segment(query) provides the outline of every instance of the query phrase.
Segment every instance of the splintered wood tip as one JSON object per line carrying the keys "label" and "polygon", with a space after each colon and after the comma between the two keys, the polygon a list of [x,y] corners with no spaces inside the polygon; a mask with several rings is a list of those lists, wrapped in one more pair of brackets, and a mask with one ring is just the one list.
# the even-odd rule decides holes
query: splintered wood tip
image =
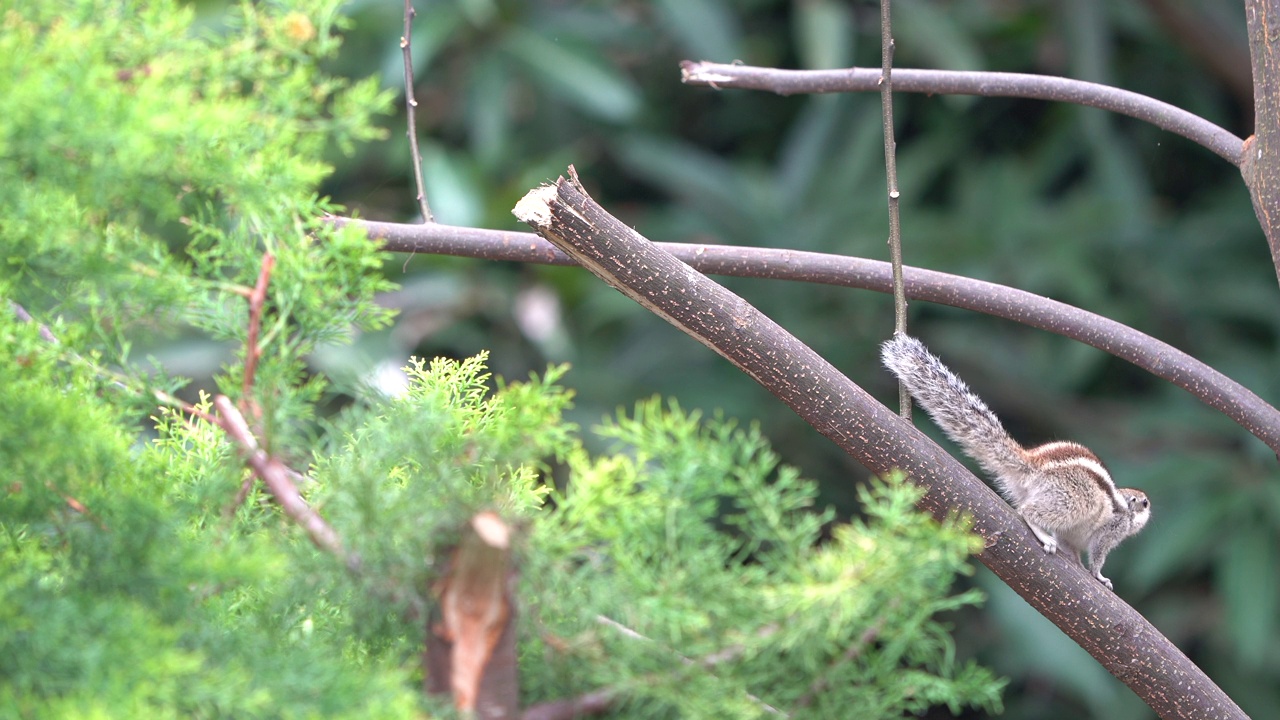
{"label": "splintered wood tip", "polygon": [[512,211],[514,216],[521,221],[537,227],[549,225],[551,221],[550,203],[557,197],[557,191],[555,185],[541,185],[527,193],[515,206]]}

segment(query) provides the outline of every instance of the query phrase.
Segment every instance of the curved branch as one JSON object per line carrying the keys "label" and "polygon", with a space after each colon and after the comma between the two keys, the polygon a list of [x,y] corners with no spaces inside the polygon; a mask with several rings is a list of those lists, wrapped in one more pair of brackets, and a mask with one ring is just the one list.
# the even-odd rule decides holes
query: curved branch
{"label": "curved branch", "polygon": [[[1114,87],[1054,76],[1002,72],[950,71],[894,68],[893,73],[894,90],[902,92],[973,95],[989,97],[1022,97],[1096,107],[1139,119],[1186,138],[1210,150],[1237,166],[1241,163],[1243,140],[1224,129],[1194,114],[1153,98]],[[763,90],[781,94],[851,92],[879,92],[879,68],[856,68],[833,70],[790,70],[704,62],[682,61],[682,80],[685,84],[709,86],[718,89],[733,88]]]}
{"label": "curved branch", "polygon": [[535,189],[517,204],[514,213],[606,282],[703,343],[741,369],[868,469],[882,475],[898,467],[927,490],[921,505],[940,519],[958,510],[972,517],[975,531],[986,540],[979,560],[1080,645],[1165,718],[1246,717],[1237,705],[1148,621],[1065,556],[1045,554],[1009,506],[947,453],[840,373],[823,358],[745,301],[648,241],[609,214],[587,196],[575,179]]}
{"label": "curved branch", "polygon": [[[903,267],[907,298],[975,311],[1028,325],[1083,342],[1127,361],[1186,390],[1202,402],[1228,416],[1280,454],[1280,411],[1235,381],[1176,348],[1111,319],[1042,296],[1001,285],[919,268]],[[669,243],[656,245],[701,272],[716,275],[809,282],[892,293],[892,273],[889,263],[853,257],[779,249]],[[545,240],[531,233],[486,230],[443,225],[406,225],[330,217],[335,225],[355,224],[365,229],[371,238],[381,240],[388,251],[426,253],[556,265],[577,264]]]}

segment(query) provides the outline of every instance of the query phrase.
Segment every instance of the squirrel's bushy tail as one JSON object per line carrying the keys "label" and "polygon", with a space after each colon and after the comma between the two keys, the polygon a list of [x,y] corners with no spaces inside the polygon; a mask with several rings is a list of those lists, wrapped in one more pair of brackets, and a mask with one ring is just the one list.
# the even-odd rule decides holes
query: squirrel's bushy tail
{"label": "squirrel's bushy tail", "polygon": [[[912,396],[927,412],[937,425],[991,476],[1002,484],[1026,474],[1028,467],[1021,455],[1021,448],[1009,435],[993,411],[917,339],[906,335],[896,335],[882,345],[882,360],[885,366],[903,382]],[[1006,494],[1013,488],[1004,487]]]}

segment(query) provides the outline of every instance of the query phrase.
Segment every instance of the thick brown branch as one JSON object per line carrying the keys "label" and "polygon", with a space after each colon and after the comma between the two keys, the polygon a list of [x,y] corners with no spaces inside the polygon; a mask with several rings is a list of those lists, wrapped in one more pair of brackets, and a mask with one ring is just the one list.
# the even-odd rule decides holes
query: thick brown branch
{"label": "thick brown branch", "polygon": [[[894,91],[932,94],[956,94],[992,97],[1022,97],[1096,107],[1139,119],[1186,138],[1212,151],[1235,165],[1240,163],[1243,141],[1226,130],[1198,116],[1169,104],[1140,94],[1104,85],[1053,76],[998,72],[926,70],[895,68],[893,72]],[[835,70],[791,70],[702,62],[682,61],[682,82],[722,89],[732,88],[762,90],[785,95],[805,93],[879,92],[880,68],[855,68]]]}
{"label": "thick brown branch", "polygon": [[[1066,336],[1108,352],[1176,385],[1238,423],[1280,454],[1280,412],[1247,388],[1178,349],[1123,324],[1073,306],[1010,287],[920,268],[904,267],[906,297],[984,313]],[[888,293],[893,290],[890,263],[853,257],[790,250],[694,244],[658,243],[658,247],[706,274],[819,283]],[[355,222],[391,251],[442,254],[486,259],[572,266],[575,261],[535,234],[438,225],[407,225],[335,218],[330,220],[339,225]]]}
{"label": "thick brown branch", "polygon": [[1250,191],[1254,209],[1268,242],[1277,275],[1280,280],[1280,0],[1246,0],[1246,14],[1253,71],[1255,131],[1245,144],[1240,165],[1243,178]]}
{"label": "thick brown branch", "polygon": [[743,300],[651,243],[596,205],[576,182],[562,178],[553,186],[544,186],[529,193],[515,208],[515,214],[612,286],[664,318],[739,367],[864,466],[881,475],[899,467],[927,490],[921,505],[939,518],[959,510],[973,517],[974,529],[987,543],[978,559],[1166,718],[1245,717],[1242,711],[1155,627],[1064,555],[1045,555],[1008,505],[927,437],[892,413],[804,344]]}

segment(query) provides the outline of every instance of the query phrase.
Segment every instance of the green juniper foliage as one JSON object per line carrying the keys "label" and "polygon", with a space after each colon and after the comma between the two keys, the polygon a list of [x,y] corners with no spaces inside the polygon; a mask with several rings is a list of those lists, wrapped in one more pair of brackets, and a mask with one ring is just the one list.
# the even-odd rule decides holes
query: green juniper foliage
{"label": "green juniper foliage", "polygon": [[[68,2],[0,5],[0,183],[7,196],[0,213],[0,718],[407,718],[450,713],[448,700],[421,696],[421,658],[433,588],[466,521],[478,510],[497,510],[517,529],[521,697],[528,704],[609,688],[620,717],[753,717],[773,706],[803,716],[895,717],[934,705],[999,708],[1001,684],[989,672],[955,659],[939,613],[979,598],[949,591],[976,544],[959,521],[939,524],[912,509],[918,492],[895,478],[865,492],[866,523],[832,527],[830,515],[814,508],[815,487],[777,459],[757,432],[649,402],[599,428],[616,452],[593,457],[564,413],[572,399],[558,367],[521,383],[491,382],[484,357],[411,363],[407,392],[395,398],[348,386],[346,410],[323,412],[335,395],[307,359],[317,346],[387,322],[374,294],[388,286],[375,245],[353,231],[335,231],[318,220],[330,206],[315,195],[327,152],[376,137],[370,118],[389,101],[371,82],[347,83],[317,69],[337,49],[338,3],[325,0],[240,4],[223,25],[200,24],[191,9],[170,3]],[[206,414],[214,392],[245,401],[260,446],[300,473],[299,488],[359,562],[356,570],[316,547],[255,482],[239,504],[236,493],[254,478],[222,429],[157,394],[184,392]],[[213,387],[189,390],[144,354],[156,341],[178,337],[218,344],[226,358]],[[247,300],[268,251],[276,259],[256,344],[262,353],[250,378]]]}
{"label": "green juniper foliage", "polygon": [[896,717],[937,704],[998,708],[1000,685],[987,670],[955,660],[947,631],[934,615],[979,600],[977,593],[948,594],[956,573],[968,573],[966,560],[981,544],[958,520],[940,525],[913,507],[921,491],[897,477],[875,483],[861,494],[868,521],[836,527],[830,539],[821,539],[829,514],[815,511],[816,486],[779,462],[760,434],[719,418],[703,423],[697,415],[653,400],[597,431],[618,443],[618,454],[593,458],[579,451],[570,457],[571,478],[567,491],[555,494],[556,513],[535,526],[526,584],[535,598],[539,638],[530,638],[546,664],[528,668],[524,684],[529,692],[570,679],[577,692],[603,685],[618,687],[631,717],[766,717],[770,707],[792,712],[794,717]]}

